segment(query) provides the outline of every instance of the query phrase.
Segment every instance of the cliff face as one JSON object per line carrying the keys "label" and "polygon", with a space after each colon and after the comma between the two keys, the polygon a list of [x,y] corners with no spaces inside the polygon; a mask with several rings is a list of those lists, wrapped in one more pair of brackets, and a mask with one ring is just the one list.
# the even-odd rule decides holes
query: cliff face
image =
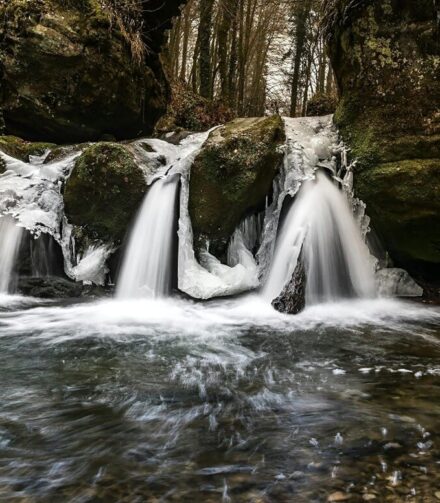
{"label": "cliff face", "polygon": [[[147,9],[139,9],[138,28],[130,31],[125,19],[127,12],[117,10],[118,3],[113,0],[11,0],[0,3],[0,123],[4,132],[33,140],[48,140],[58,142],[75,142],[99,139],[106,136],[122,139],[150,133],[159,117],[165,112],[169,91],[159,57],[164,31],[170,26],[171,18],[179,12],[179,1],[162,2],[155,7],[149,0]],[[142,0],[133,0],[130,4],[142,7]],[[149,48],[143,51],[143,42]]]}
{"label": "cliff face", "polygon": [[328,45],[340,92],[341,99],[335,118],[344,138],[351,145],[353,157],[359,158],[355,179],[357,195],[365,201],[375,229],[396,262],[414,271],[440,270],[440,73],[438,4],[430,0],[413,1],[409,0],[365,0],[358,2],[347,0],[328,0],[327,5],[327,22],[326,26]]}

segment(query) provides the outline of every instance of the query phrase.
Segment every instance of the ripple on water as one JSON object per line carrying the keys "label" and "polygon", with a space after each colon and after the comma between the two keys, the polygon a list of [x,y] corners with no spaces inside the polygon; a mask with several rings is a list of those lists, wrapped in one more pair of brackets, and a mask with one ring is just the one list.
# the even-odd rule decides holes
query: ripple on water
{"label": "ripple on water", "polygon": [[314,307],[295,317],[281,316],[254,296],[239,299],[199,303],[180,300],[59,304],[19,298],[0,299],[0,335],[2,342],[0,357],[0,461],[1,496],[6,499],[29,498],[36,501],[85,501],[93,497],[105,501],[243,501],[325,501],[336,494],[369,501],[432,499],[439,483],[440,345],[440,309],[417,304],[385,300],[350,302]]}

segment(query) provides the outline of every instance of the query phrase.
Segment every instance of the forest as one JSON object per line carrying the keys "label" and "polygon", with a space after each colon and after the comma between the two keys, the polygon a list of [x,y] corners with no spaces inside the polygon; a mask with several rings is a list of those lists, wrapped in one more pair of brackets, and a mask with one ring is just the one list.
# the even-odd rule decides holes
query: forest
{"label": "forest", "polygon": [[335,112],[337,91],[331,64],[325,49],[323,13],[324,7],[322,1],[285,1],[281,0],[259,1],[191,1],[186,4],[171,30],[165,54],[167,70],[176,93],[182,97],[185,90],[217,103],[220,110],[239,117],[277,114],[293,116],[320,115]]}
{"label": "forest", "polygon": [[439,0],[0,0],[0,501],[15,503],[187,503],[328,503],[349,502],[433,503],[440,500],[440,6]]}

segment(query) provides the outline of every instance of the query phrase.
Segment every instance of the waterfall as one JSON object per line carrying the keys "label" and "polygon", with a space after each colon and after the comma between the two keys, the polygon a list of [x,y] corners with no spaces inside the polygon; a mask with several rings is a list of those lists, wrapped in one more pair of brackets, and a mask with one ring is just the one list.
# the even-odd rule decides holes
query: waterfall
{"label": "waterfall", "polygon": [[0,293],[6,293],[10,292],[14,269],[19,251],[22,237],[23,235],[23,230],[21,227],[17,226],[15,221],[12,217],[7,216],[0,218]]}
{"label": "waterfall", "polygon": [[61,253],[61,249],[57,250],[58,245],[52,236],[43,232],[39,237],[35,239],[30,235],[29,249],[31,261],[31,272],[33,277],[48,277],[63,273],[59,265],[59,264],[62,259],[59,255]]}
{"label": "waterfall", "polygon": [[117,288],[117,296],[122,298],[137,297],[163,297],[170,293],[172,285],[172,261],[175,238],[177,231],[175,227],[176,217],[176,202],[179,186],[179,176],[160,179],[153,183],[144,201],[130,238],[127,252],[123,264]]}
{"label": "waterfall", "polygon": [[345,195],[323,172],[317,172],[315,179],[305,181],[287,214],[278,238],[272,263],[267,282],[263,290],[263,295],[271,300],[278,296],[285,285],[291,278],[297,264],[300,253],[304,263],[306,279],[306,303],[310,305],[321,302],[327,302],[346,297],[372,297],[375,293],[374,271],[369,252]]}
{"label": "waterfall", "polygon": [[151,185],[144,200],[129,239],[128,247],[124,257],[122,266],[117,285],[117,296],[121,298],[154,297],[163,297],[170,293],[172,286],[172,280],[177,272],[173,262],[174,251],[177,247],[177,218],[179,206],[179,190],[182,176],[187,177],[191,166],[197,154],[209,135],[210,131],[202,133],[191,135],[176,146],[164,141],[156,139],[142,141],[148,144],[155,152],[155,156],[162,156],[166,161],[159,171],[152,177],[146,177]]}

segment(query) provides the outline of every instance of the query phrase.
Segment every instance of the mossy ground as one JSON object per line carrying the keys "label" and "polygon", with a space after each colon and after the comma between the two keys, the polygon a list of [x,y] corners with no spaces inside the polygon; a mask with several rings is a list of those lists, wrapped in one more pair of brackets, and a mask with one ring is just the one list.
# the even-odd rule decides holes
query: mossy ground
{"label": "mossy ground", "polygon": [[155,123],[165,110],[169,90],[156,54],[147,56],[154,62],[153,66],[134,57],[134,53],[140,51],[133,44],[142,46],[140,33],[131,33],[122,21],[126,15],[124,9],[108,8],[107,3],[117,4],[109,0],[34,0],[36,1],[10,0],[0,3],[0,63],[2,70],[0,77],[0,103],[7,132],[28,139],[66,143],[101,139],[108,133],[120,140],[151,132]]}

